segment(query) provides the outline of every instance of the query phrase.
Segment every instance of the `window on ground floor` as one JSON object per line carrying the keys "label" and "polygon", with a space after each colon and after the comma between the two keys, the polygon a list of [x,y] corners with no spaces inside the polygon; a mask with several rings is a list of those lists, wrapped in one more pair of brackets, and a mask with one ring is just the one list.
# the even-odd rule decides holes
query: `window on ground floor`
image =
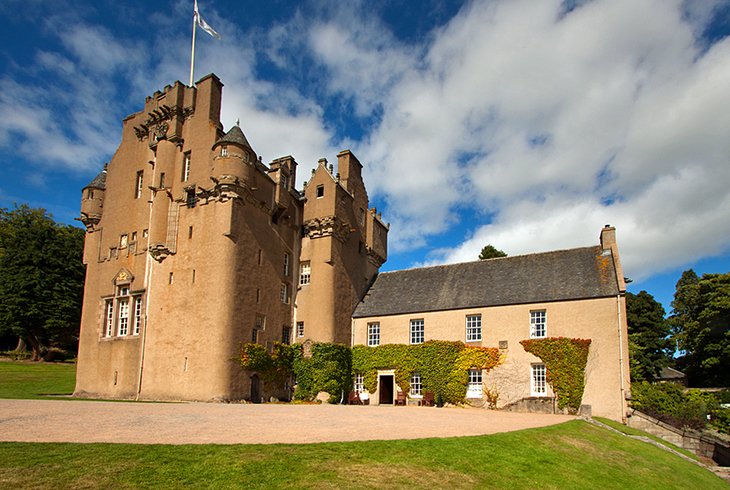
{"label": "window on ground floor", "polygon": [[547,394],[546,369],[545,364],[531,364],[531,396],[546,396]]}
{"label": "window on ground floor", "polygon": [[362,374],[360,373],[356,373],[354,383],[354,391],[360,393],[364,391],[364,378]]}
{"label": "window on ground floor", "polygon": [[481,398],[483,393],[482,376],[482,369],[470,369],[468,373],[467,398]]}
{"label": "window on ground floor", "polygon": [[420,373],[412,373],[410,380],[410,388],[409,395],[412,397],[420,397],[422,394],[422,384],[421,377]]}

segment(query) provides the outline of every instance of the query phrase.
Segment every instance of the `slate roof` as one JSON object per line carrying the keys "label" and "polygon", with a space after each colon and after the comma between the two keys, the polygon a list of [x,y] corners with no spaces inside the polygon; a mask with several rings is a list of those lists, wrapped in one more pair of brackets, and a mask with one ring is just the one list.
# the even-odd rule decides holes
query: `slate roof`
{"label": "slate roof", "polygon": [[105,190],[105,182],[107,174],[107,170],[106,165],[103,170],[87,185],[83,189],[91,188]]}
{"label": "slate roof", "polygon": [[240,127],[237,125],[235,125],[221,138],[217,141],[214,146],[223,143],[231,143],[236,144],[250,148],[251,147]]}
{"label": "slate roof", "polygon": [[604,256],[600,246],[589,247],[543,253],[493,259],[449,265],[380,273],[369,291],[353,313],[354,318],[505,305],[521,304],[614,296],[619,293],[614,265],[610,251],[606,251]]}

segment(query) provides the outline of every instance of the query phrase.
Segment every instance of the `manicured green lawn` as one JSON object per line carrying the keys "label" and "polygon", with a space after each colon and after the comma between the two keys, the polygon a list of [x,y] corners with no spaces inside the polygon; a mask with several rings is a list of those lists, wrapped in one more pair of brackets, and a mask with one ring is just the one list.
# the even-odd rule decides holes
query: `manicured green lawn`
{"label": "manicured green lawn", "polygon": [[52,363],[20,361],[16,362],[6,361],[0,361],[0,398],[28,399],[41,398],[46,398],[46,395],[69,395],[73,393],[75,385],[76,363]]}
{"label": "manicured green lawn", "polygon": [[157,445],[0,443],[0,487],[5,488],[333,488],[537,488],[564,489],[605,488],[657,489],[678,488],[727,489],[727,484],[710,472],[654,446],[613,433],[582,421],[574,421],[557,426],[486,436],[460,438],[295,445]]}

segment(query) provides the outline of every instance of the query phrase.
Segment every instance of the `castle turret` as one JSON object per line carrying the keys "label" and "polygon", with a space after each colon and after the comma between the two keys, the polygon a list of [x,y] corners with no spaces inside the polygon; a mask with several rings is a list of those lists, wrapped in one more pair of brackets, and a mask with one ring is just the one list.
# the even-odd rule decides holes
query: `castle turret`
{"label": "castle turret", "polygon": [[105,164],[103,170],[86,186],[82,189],[82,197],[80,221],[86,226],[87,230],[93,229],[99,222],[102,216],[103,206],[106,187],[107,164]]}
{"label": "castle turret", "polygon": [[212,146],[213,172],[213,177],[222,183],[246,186],[250,188],[255,187],[254,178],[254,167],[257,157],[246,137],[239,126],[235,125]]}

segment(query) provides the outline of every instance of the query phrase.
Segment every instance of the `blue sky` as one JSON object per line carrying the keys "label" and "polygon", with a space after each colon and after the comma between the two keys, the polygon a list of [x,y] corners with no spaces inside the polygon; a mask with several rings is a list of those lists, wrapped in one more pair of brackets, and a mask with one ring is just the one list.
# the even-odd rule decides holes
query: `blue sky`
{"label": "blue sky", "polygon": [[[335,162],[337,151],[349,147],[362,160],[371,201],[391,224],[390,257],[383,270],[475,259],[483,245],[490,243],[512,255],[595,244],[604,223],[616,226],[623,263],[633,291],[647,289],[668,307],[680,271],[693,266],[698,273],[730,271],[730,1],[633,0],[365,1],[200,0],[200,13],[223,36],[220,42],[198,30],[196,79],[214,71],[225,83],[222,122],[227,129],[240,117],[242,129],[265,162],[290,153],[300,162],[299,187],[321,156]],[[48,209],[60,221],[71,223],[78,214],[80,191],[112,156],[119,142],[122,118],[141,109],[146,96],[176,80],[188,82],[192,1],[94,0],[4,0],[0,5],[4,25],[0,39],[0,207],[23,203]]]}

